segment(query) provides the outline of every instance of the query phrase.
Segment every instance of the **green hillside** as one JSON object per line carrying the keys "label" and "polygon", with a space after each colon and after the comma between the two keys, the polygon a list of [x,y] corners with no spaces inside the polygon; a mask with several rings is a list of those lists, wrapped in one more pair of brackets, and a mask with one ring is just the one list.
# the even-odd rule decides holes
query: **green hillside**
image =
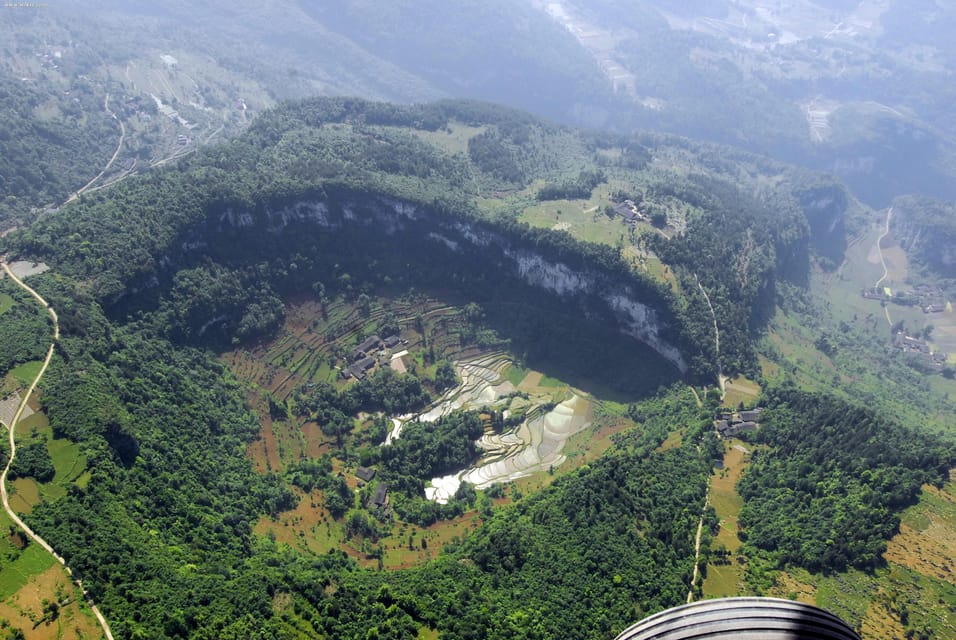
{"label": "green hillside", "polygon": [[[750,522],[748,578],[757,590],[776,569],[842,570],[849,565],[870,568],[923,482],[941,484],[953,451],[940,441],[831,398],[785,390],[799,370],[767,376],[765,340],[804,308],[814,278],[828,271],[840,240],[817,230],[847,227],[846,192],[828,179],[728,149],[657,135],[624,136],[571,129],[502,107],[466,101],[401,106],[350,99],[310,99],[270,109],[237,138],[80,199],[2,240],[5,253],[47,262],[52,270],[30,280],[58,313],[62,336],[40,397],[54,440],[75,442],[86,467],[80,480],[33,505],[27,521],[59,551],[105,613],[117,637],[179,638],[357,637],[610,637],[643,615],[686,601],[695,564],[706,567],[719,522],[705,503],[708,479],[722,450],[711,423],[719,402],[718,375],[745,374],[764,383],[771,419],[757,438],[763,448],[740,486],[743,522]],[[464,481],[443,505],[425,498],[439,475],[457,471],[481,458],[474,437],[517,433],[538,418],[549,428],[584,425],[561,442],[562,459],[483,487]],[[394,333],[398,339],[387,368],[376,353],[368,375],[353,372],[356,348]],[[843,521],[831,531],[820,528],[830,510],[863,516],[871,525],[853,539]],[[43,485],[50,474],[41,447],[34,445],[23,474]],[[867,425],[857,439],[830,425],[835,417]],[[807,501],[761,501],[757,493],[805,492]],[[767,528],[781,519],[790,521],[784,547]],[[836,534],[844,537],[830,556],[815,551]],[[814,486],[800,484],[814,463],[821,466]],[[397,420],[406,435],[383,448]],[[830,485],[846,485],[845,495],[818,497]],[[430,406],[448,406],[447,415],[423,418]],[[378,473],[360,483],[358,470],[367,464]],[[477,401],[456,404],[472,383]],[[693,542],[699,525],[705,534],[699,555]]]}

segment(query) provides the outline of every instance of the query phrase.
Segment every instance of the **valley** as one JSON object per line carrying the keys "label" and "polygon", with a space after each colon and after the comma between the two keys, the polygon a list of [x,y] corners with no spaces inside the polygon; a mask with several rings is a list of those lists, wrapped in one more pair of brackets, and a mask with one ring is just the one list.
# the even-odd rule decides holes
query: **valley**
{"label": "valley", "polygon": [[[24,473],[14,507],[81,575],[118,636],[213,637],[358,637],[372,626],[387,637],[491,637],[529,628],[549,638],[574,629],[583,637],[609,637],[640,616],[695,598],[748,592],[812,598],[861,628],[945,635],[951,618],[945,563],[947,472],[952,467],[950,379],[914,369],[886,347],[887,324],[859,293],[878,280],[883,266],[868,260],[874,246],[886,254],[887,278],[905,277],[889,243],[892,220],[852,200],[838,182],[744,153],[656,134],[625,136],[577,131],[512,111],[469,102],[403,106],[348,99],[314,99],[278,106],[229,143],[189,154],[176,165],[88,194],[2,239],[5,253],[51,264],[29,282],[58,312],[62,331],[31,418],[50,444],[34,449],[40,467],[53,466],[53,482]],[[43,318],[30,316],[5,289],[2,353],[6,368],[29,384],[45,351]],[[761,404],[769,417],[741,440],[720,440],[714,430],[715,412]],[[198,607],[187,596],[198,584],[207,601]],[[908,579],[931,595],[917,597]]]}

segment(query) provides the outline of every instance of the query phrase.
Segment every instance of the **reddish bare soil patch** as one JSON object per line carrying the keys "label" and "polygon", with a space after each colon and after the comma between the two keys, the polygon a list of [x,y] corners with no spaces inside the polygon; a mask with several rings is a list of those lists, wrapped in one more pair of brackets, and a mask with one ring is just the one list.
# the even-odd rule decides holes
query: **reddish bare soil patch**
{"label": "reddish bare soil patch", "polygon": [[260,415],[260,422],[261,426],[259,439],[247,445],[247,457],[252,460],[256,469],[261,473],[266,473],[270,471],[279,471],[282,467],[279,452],[279,446],[273,428],[272,420],[267,415]]}
{"label": "reddish bare soil patch", "polygon": [[[7,620],[12,627],[21,629],[27,638],[39,640],[66,640],[101,637],[103,631],[86,606],[79,603],[81,596],[66,574],[62,566],[55,564],[42,573],[32,576],[24,586],[6,601],[0,602],[0,618]],[[44,602],[60,602],[55,616],[44,613]]]}
{"label": "reddish bare soil patch", "polygon": [[816,605],[816,586],[802,581],[785,571],[781,571],[776,576],[774,585],[768,595],[788,599],[793,598],[800,602],[813,605]]}
{"label": "reddish bare soil patch", "polygon": [[316,422],[307,422],[302,427],[302,431],[305,441],[305,452],[307,456],[314,458],[318,458],[330,452],[331,450],[331,442],[327,441],[327,437],[322,432],[319,426]]}
{"label": "reddish bare soil patch", "polygon": [[15,529],[7,538],[17,549],[22,550],[26,548],[28,543],[28,539],[25,534],[18,529]]}
{"label": "reddish bare soil patch", "polygon": [[316,490],[309,494],[297,491],[301,498],[296,508],[282,513],[274,520],[267,517],[261,518],[254,528],[255,533],[262,535],[273,534],[277,542],[282,542],[301,550],[321,554],[339,546],[343,539],[342,525],[334,521],[330,514],[324,507],[324,497],[321,491]]}
{"label": "reddish bare soil patch", "polygon": [[[444,546],[456,538],[462,538],[480,525],[481,519],[476,511],[469,511],[455,519],[438,522],[424,529],[411,525],[405,525],[405,532],[401,533],[400,524],[394,528],[394,533],[381,541],[384,552],[383,567],[390,570],[409,568],[422,564],[437,555]],[[364,558],[360,561],[368,566],[377,563],[376,559],[368,562]],[[409,547],[409,538],[413,540]]]}
{"label": "reddish bare soil patch", "polygon": [[861,634],[863,638],[906,638],[906,629],[901,623],[897,615],[885,606],[886,594],[882,587],[879,594],[872,601],[868,607],[861,622]]}
{"label": "reddish bare soil patch", "polygon": [[918,529],[905,521],[901,524],[899,533],[889,541],[884,557],[887,561],[896,563],[927,576],[936,578],[945,582],[952,582],[956,573],[956,492],[956,486],[952,481],[942,490],[929,485],[924,486],[920,503],[909,510],[915,514],[912,521],[918,524]]}

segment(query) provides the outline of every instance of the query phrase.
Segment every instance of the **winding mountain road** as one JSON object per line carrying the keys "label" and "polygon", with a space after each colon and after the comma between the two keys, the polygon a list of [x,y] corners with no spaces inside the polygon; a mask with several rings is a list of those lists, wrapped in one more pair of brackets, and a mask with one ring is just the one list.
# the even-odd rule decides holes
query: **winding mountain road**
{"label": "winding mountain road", "polygon": [[[35,291],[14,274],[6,262],[1,262],[2,269],[16,284],[29,293],[45,308],[52,318],[54,331],[52,340],[41,368],[24,395],[8,427],[10,452],[9,459],[0,476],[0,496],[5,511],[12,521],[35,543],[52,555],[65,569],[68,574],[73,577],[72,571],[61,556],[41,537],[25,524],[10,505],[6,482],[10,469],[14,462],[16,454],[15,428],[33,392],[49,366],[59,334],[58,317],[53,308]],[[109,640],[114,640],[108,623],[94,603],[78,578],[74,580],[100,624],[105,636]]]}
{"label": "winding mountain road", "polygon": [[[879,287],[885,281],[888,276],[888,269],[884,257],[881,244],[883,239],[889,234],[891,218],[894,210],[891,206],[887,212],[884,231],[878,238],[876,244],[881,264],[883,269],[883,273],[880,279],[875,283],[874,288]],[[884,309],[887,322],[891,327],[893,323],[890,316],[888,305],[884,304]]]}
{"label": "winding mountain road", "polygon": [[124,143],[126,132],[124,124],[108,106],[110,97],[110,93],[107,93],[104,100],[104,110],[120,125],[121,135],[118,144],[113,154],[100,173],[93,178],[85,185],[70,196],[62,206],[71,202],[88,190],[95,182],[99,180],[112,165],[118,156]]}

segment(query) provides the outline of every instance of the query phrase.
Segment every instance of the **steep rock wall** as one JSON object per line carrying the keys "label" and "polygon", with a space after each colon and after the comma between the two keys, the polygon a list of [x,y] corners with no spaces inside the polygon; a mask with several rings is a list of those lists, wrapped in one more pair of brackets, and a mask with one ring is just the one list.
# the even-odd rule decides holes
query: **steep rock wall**
{"label": "steep rock wall", "polygon": [[904,196],[894,201],[891,222],[891,232],[910,259],[941,276],[949,278],[956,278],[956,205],[921,197]]}
{"label": "steep rock wall", "polygon": [[264,207],[256,211],[238,211],[230,208],[208,218],[204,224],[187,232],[170,255],[163,256],[159,263],[167,265],[181,264],[222,237],[243,237],[242,242],[255,242],[256,236],[265,233],[273,236],[288,233],[333,233],[347,226],[354,226],[390,236],[411,233],[430,238],[439,247],[456,253],[471,252],[479,255],[480,259],[496,261],[506,275],[517,277],[527,284],[543,289],[563,298],[574,298],[585,308],[583,300],[600,301],[616,320],[620,331],[643,342],[684,373],[688,369],[685,358],[673,341],[664,336],[674,333],[674,327],[664,319],[667,313],[636,294],[633,286],[597,269],[570,266],[554,259],[489,225],[437,213],[424,206],[391,198],[370,196],[342,200],[334,203],[318,200],[303,200],[278,207]]}

